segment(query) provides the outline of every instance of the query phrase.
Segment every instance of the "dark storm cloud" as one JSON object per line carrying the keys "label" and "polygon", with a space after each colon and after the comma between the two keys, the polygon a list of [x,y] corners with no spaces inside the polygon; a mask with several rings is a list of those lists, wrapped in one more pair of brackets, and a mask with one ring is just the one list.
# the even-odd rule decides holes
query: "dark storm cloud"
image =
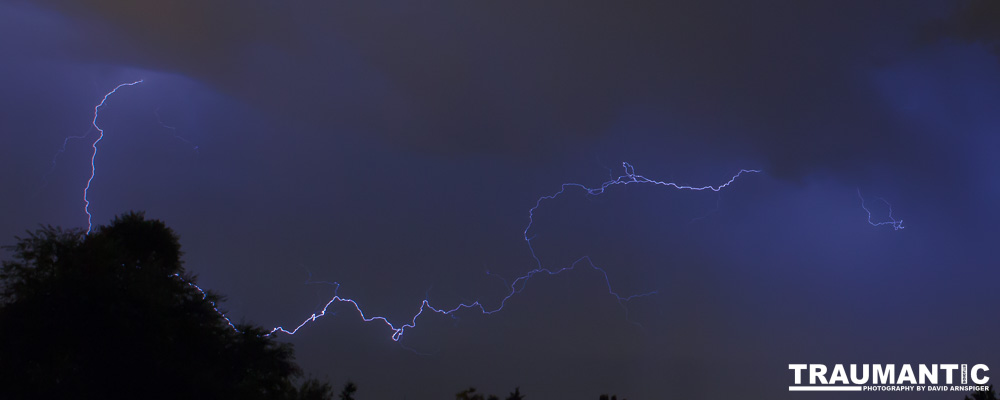
{"label": "dark storm cloud", "polygon": [[818,169],[840,171],[885,155],[904,136],[862,75],[863,69],[890,61],[913,45],[916,28],[925,20],[920,8],[909,3],[871,7],[866,3],[820,2],[645,2],[622,6],[601,1],[496,3],[445,1],[416,5],[391,2],[329,2],[290,6],[259,2],[172,2],[108,0],[46,3],[51,7],[79,19],[87,32],[80,52],[152,69],[173,71],[200,79],[258,105],[319,124],[336,123],[437,152],[469,151],[532,154],[548,152],[565,142],[616,134],[609,128],[628,107],[650,107],[687,127],[704,141],[731,151],[763,155],[773,175],[796,177]]}
{"label": "dark storm cloud", "polygon": [[200,2],[194,1],[154,2],[147,1],[86,0],[82,1],[48,1],[39,3],[76,19],[74,27],[79,35],[70,38],[62,50],[88,61],[119,62],[138,67],[182,73],[217,84],[224,83],[230,73],[238,73],[250,60],[257,47],[267,45],[287,47],[291,44],[287,23],[282,23],[282,15],[266,8],[262,4],[231,1]]}
{"label": "dark storm cloud", "polygon": [[991,47],[996,54],[1000,56],[1000,2],[988,0],[966,0],[959,3],[956,10],[950,18],[942,19],[929,24],[925,30],[931,37],[939,39],[945,37],[957,38],[964,41],[982,43]]}
{"label": "dark storm cloud", "polygon": [[651,2],[623,7],[599,1],[499,3],[435,2],[417,6],[392,2],[332,2],[289,5],[263,3],[111,1],[47,2],[52,8],[74,18],[85,33],[71,40],[78,55],[192,76],[263,109],[325,130],[343,128],[429,151],[452,154],[467,152],[514,154],[527,158],[550,153],[564,144],[614,135],[641,135],[612,129],[623,113],[637,106],[676,122],[683,131],[641,133],[648,136],[691,136],[713,148],[762,160],[771,175],[798,178],[818,170],[849,175],[882,157],[896,158],[898,165],[913,164],[937,144],[909,139],[911,132],[899,125],[865,75],[867,69],[894,62],[915,49],[920,26],[937,16],[909,2],[877,8],[839,2],[671,2]]}

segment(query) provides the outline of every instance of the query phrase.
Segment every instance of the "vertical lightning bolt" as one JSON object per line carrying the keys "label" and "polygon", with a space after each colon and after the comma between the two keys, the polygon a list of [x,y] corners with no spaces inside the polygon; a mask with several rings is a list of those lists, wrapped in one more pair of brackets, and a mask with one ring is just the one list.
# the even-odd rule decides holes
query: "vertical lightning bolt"
{"label": "vertical lightning bolt", "polygon": [[888,206],[888,213],[889,221],[877,222],[872,222],[872,214],[865,204],[865,200],[861,193],[860,189],[858,187],[857,192],[862,208],[866,211],[868,218],[868,223],[871,225],[876,227],[886,225],[892,226],[894,230],[899,230],[904,229],[903,220],[895,220],[892,214],[892,205],[882,197],[877,198]]}
{"label": "vertical lightning bolt", "polygon": [[97,123],[100,108],[104,105],[108,98],[119,89],[125,86],[131,86],[144,82],[141,79],[133,82],[120,84],[109,92],[105,94],[101,102],[94,107],[94,117],[92,121],[92,125],[98,132],[98,136],[91,146],[93,150],[90,162],[91,171],[84,190],[84,200],[85,206],[84,210],[87,215],[88,220],[86,233],[89,234],[92,228],[92,216],[89,210],[90,203],[88,197],[90,186],[95,176],[96,170],[95,161],[98,149],[98,145],[104,136],[104,132]]}

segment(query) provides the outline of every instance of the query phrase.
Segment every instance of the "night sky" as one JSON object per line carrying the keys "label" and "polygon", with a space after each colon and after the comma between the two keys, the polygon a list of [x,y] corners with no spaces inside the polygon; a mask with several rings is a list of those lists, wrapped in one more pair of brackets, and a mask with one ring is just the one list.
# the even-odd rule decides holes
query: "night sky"
{"label": "night sky", "polygon": [[[397,323],[410,319],[425,298],[441,308],[478,300],[495,308],[506,292],[504,282],[537,267],[523,237],[530,207],[568,181],[594,186],[625,173],[623,161],[648,178],[695,186],[720,185],[744,167],[765,172],[743,176],[719,194],[640,185],[616,186],[597,197],[572,189],[538,207],[529,236],[543,267],[561,268],[586,255],[605,271],[619,295],[659,292],[619,307],[599,272],[585,267],[555,276],[536,276],[496,314],[423,315],[397,344],[384,324],[363,322],[347,305],[288,337],[305,372],[338,385],[353,378],[363,399],[444,399],[469,386],[504,395],[518,385],[532,399],[583,399],[610,392],[633,399],[714,398],[722,388],[752,398],[834,398],[788,392],[790,363],[987,363],[1000,380],[997,249],[1000,238],[1000,2],[685,1],[620,3],[604,1],[305,1],[1,0],[0,5],[0,237],[5,245],[40,223],[85,228],[83,190],[90,173],[93,108],[117,84],[145,79],[110,96],[97,121],[104,130],[89,198],[96,225],[128,210],[141,210],[175,228],[199,285],[225,294],[228,316],[265,326],[295,326],[321,308],[336,290]],[[887,200],[906,229],[870,225],[857,193],[864,194],[874,222],[888,220]],[[868,394],[853,397],[959,399],[961,394]]]}

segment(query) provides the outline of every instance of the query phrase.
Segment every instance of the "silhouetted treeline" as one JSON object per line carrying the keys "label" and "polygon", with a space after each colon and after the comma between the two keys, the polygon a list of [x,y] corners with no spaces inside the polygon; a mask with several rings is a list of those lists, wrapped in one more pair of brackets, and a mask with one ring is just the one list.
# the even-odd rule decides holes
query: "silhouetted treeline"
{"label": "silhouetted treeline", "polygon": [[[154,399],[327,400],[354,400],[359,387],[349,381],[336,397],[332,385],[313,379],[303,380],[300,368],[294,362],[292,345],[270,339],[263,328],[244,323],[232,325],[215,309],[222,296],[194,287],[195,278],[184,271],[178,237],[163,222],[145,219],[142,213],[127,213],[87,234],[78,229],[68,230],[47,226],[16,239],[15,245],[5,247],[14,256],[0,267],[0,400],[40,399]],[[477,393],[474,387],[456,393],[457,400],[499,400],[499,396]],[[525,400],[518,387],[505,400]]]}
{"label": "silhouetted treeline", "polygon": [[202,293],[188,283],[195,280],[183,270],[178,237],[160,221],[146,220],[141,213],[128,213],[86,235],[82,231],[45,227],[29,234],[7,248],[14,258],[3,262],[0,279],[0,399],[304,399],[326,400],[334,398],[331,386],[311,379],[297,386],[303,373],[293,361],[292,345],[272,341],[261,327],[240,323],[235,330],[214,309],[211,302],[221,300],[214,292]]}
{"label": "silhouetted treeline", "polygon": [[[500,400],[496,395],[489,395],[487,396],[481,393],[477,393],[477,388],[471,387],[456,394],[456,400]],[[523,400],[525,396],[520,393],[520,388],[515,388],[515,391],[510,393],[506,400]]]}
{"label": "silhouetted treeline", "polygon": [[[471,387],[462,391],[461,391],[456,394],[456,400],[499,400],[499,397],[495,395],[485,395],[481,393],[477,393],[477,388]],[[512,392],[504,400],[524,400],[525,396],[520,393],[520,389],[516,388],[514,392]],[[599,400],[618,400],[617,395],[611,395],[603,394],[599,396]]]}

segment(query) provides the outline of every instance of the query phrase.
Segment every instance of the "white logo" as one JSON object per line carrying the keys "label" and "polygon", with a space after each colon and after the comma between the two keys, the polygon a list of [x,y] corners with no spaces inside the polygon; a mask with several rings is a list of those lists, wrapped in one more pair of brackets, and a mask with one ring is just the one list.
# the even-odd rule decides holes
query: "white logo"
{"label": "white logo", "polygon": [[793,372],[794,385],[789,386],[789,391],[960,391],[990,391],[988,384],[990,378],[985,374],[990,370],[986,364],[974,364],[970,368],[969,364],[901,364],[848,364],[835,364],[831,369],[824,364],[789,364],[788,368]]}

